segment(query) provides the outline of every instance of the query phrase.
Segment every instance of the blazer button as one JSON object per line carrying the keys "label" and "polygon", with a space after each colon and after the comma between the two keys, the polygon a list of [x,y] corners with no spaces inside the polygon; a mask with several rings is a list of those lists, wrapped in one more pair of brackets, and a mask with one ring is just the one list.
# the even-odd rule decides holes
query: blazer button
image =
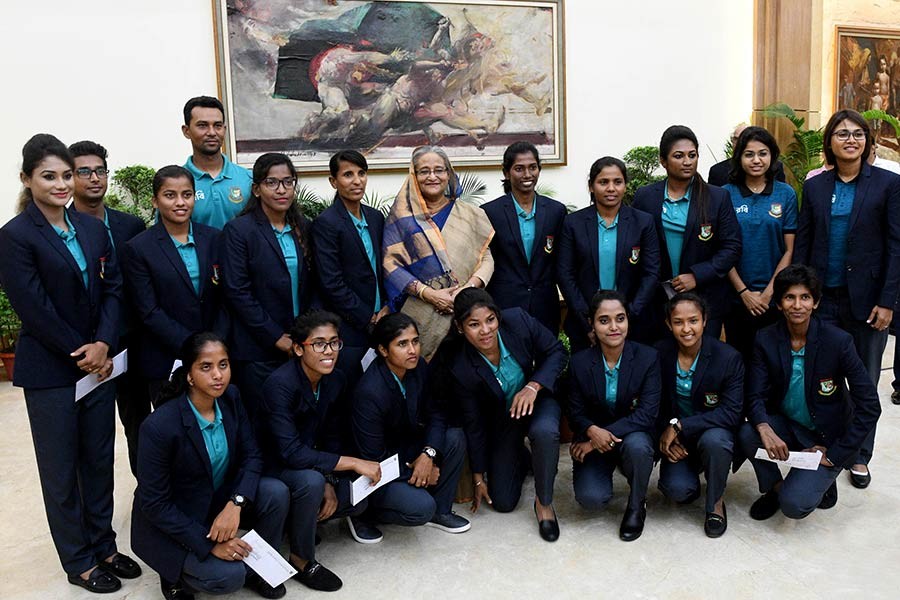
{"label": "blazer button", "polygon": [[848,272],[852,271],[852,266],[848,266],[847,269]]}

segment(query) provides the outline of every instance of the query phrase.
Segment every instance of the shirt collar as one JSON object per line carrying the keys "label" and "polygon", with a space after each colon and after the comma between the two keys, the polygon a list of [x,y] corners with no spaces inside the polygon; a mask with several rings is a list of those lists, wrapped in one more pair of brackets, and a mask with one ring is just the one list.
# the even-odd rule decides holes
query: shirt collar
{"label": "shirt collar", "polygon": [[527,214],[518,202],[515,197],[511,192],[510,196],[514,204],[515,209],[518,217],[523,219],[527,221],[533,219],[535,216],[536,211],[537,199],[536,194],[532,205],[531,209]]}
{"label": "shirt collar", "polygon": [[603,359],[603,363],[605,371],[608,376],[616,374],[617,375],[619,371],[622,358],[621,353],[614,367],[610,368],[605,358]]}
{"label": "shirt collar", "polygon": [[103,221],[105,226],[107,230],[111,230],[111,228],[109,220],[109,211],[104,206],[104,216]]}
{"label": "shirt collar", "polygon": [[356,218],[348,209],[347,212],[350,217],[353,224],[359,229],[367,228],[368,226],[365,215],[361,208],[360,213],[362,218]]}
{"label": "shirt collar", "polygon": [[63,211],[65,222],[68,228],[68,231],[64,231],[60,228],[54,225],[53,224],[53,228],[59,236],[61,238],[65,241],[68,241],[76,237],[76,230],[69,217],[68,211]]}
{"label": "shirt collar", "polygon": [[618,223],[619,215],[618,211],[611,225],[607,226],[604,218],[597,212],[597,219],[598,227],[605,229],[611,229],[616,227]]}
{"label": "shirt collar", "polygon": [[223,166],[218,176],[214,178],[208,173],[197,168],[193,161],[193,156],[189,156],[184,166],[197,179],[205,177],[212,179],[215,181],[222,179],[228,179],[232,178],[232,163],[224,153],[222,153],[223,162]]}
{"label": "shirt collar", "polygon": [[201,430],[204,430],[217,427],[222,423],[222,414],[216,398],[214,401],[214,421],[210,422],[201,415],[189,398],[188,397],[187,401],[197,420]]}
{"label": "shirt collar", "polygon": [[668,181],[666,178],[664,181],[664,200],[668,202],[675,203],[685,200],[690,201],[690,195],[693,183],[693,177],[689,183],[685,194],[683,197],[676,200],[670,198],[668,192]]}
{"label": "shirt collar", "polygon": [[187,238],[187,241],[182,243],[173,236],[170,236],[177,248],[189,247],[194,245],[194,239],[193,235],[192,222],[189,222],[189,230]]}
{"label": "shirt collar", "polygon": [[276,237],[281,237],[288,233],[292,231],[290,224],[286,222],[284,227],[282,230],[278,230],[273,224],[272,228],[275,233]]}
{"label": "shirt collar", "polygon": [[741,182],[737,184],[738,189],[742,197],[745,198],[755,195],[770,195],[773,193],[774,185],[774,179],[771,181],[767,181],[767,182],[763,190],[758,194],[756,194],[748,188],[744,182]]}
{"label": "shirt collar", "polygon": [[679,365],[676,357],[676,363],[677,371],[684,376],[693,376],[694,372],[695,372],[698,360],[699,360],[700,353],[699,351],[688,371],[682,370]]}

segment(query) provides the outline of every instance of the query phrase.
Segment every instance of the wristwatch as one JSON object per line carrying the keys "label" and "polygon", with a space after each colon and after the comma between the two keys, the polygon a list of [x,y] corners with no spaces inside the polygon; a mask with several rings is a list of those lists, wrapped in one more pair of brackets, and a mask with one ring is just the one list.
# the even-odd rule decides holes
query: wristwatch
{"label": "wristwatch", "polygon": [[244,507],[247,503],[247,499],[243,495],[239,494],[235,494],[231,496],[230,501],[239,507]]}
{"label": "wristwatch", "polygon": [[672,418],[669,422],[669,423],[673,428],[676,434],[681,434],[681,430],[680,423],[678,418]]}
{"label": "wristwatch", "polygon": [[437,450],[430,446],[425,446],[422,451],[422,452],[432,460],[434,461],[436,459],[437,455]]}

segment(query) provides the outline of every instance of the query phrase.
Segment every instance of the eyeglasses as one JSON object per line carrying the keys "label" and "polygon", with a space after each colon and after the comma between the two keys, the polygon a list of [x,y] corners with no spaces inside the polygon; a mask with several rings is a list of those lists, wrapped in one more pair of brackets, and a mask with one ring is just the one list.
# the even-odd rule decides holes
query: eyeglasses
{"label": "eyeglasses", "polygon": [[852,136],[856,140],[860,141],[865,140],[867,136],[865,130],[861,129],[847,130],[849,129],[842,129],[833,132],[832,135],[840,141],[846,141]]}
{"label": "eyeglasses", "polygon": [[422,169],[415,172],[417,176],[425,178],[429,177],[433,175],[437,177],[441,177],[447,174],[448,170],[442,167],[438,167],[433,169]]}
{"label": "eyeglasses", "polygon": [[287,178],[283,179],[271,178],[267,178],[262,180],[261,184],[266,188],[273,191],[277,190],[280,185],[283,185],[286,190],[292,189],[296,186],[297,178]]}
{"label": "eyeglasses", "polygon": [[94,173],[99,179],[103,179],[107,177],[109,172],[107,168],[100,167],[93,169],[86,167],[76,168],[75,171],[76,176],[82,179],[90,179]]}
{"label": "eyeglasses", "polygon": [[343,348],[343,340],[338,339],[327,342],[323,341],[306,342],[302,342],[302,346],[311,346],[314,351],[318,353],[324,353],[326,348],[326,347],[335,353]]}

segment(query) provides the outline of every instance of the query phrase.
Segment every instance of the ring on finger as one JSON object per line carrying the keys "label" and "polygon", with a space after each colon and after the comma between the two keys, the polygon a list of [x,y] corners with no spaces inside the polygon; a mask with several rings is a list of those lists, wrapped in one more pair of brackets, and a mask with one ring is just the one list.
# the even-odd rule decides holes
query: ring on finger
{"label": "ring on finger", "polygon": [[236,559],[238,555],[237,552],[235,552],[232,554],[232,558],[235,559]]}

